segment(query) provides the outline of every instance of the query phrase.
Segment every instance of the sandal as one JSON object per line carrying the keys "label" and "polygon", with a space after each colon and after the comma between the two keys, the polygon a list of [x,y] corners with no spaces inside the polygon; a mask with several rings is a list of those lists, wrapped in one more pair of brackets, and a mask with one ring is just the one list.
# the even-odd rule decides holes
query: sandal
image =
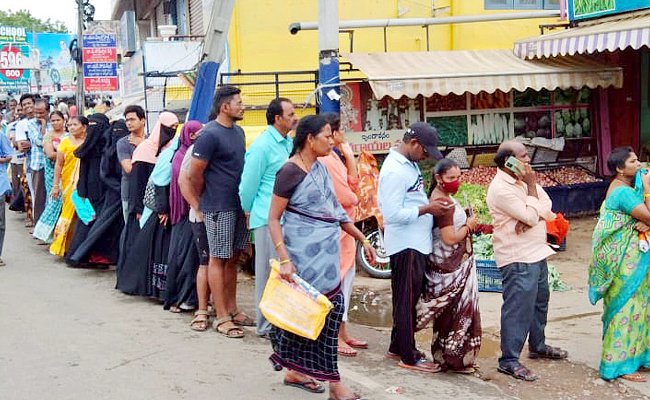
{"label": "sandal", "polygon": [[5,266],[6,264],[1,258],[0,261],[0,266]]}
{"label": "sandal", "polygon": [[177,306],[173,306],[169,308],[169,311],[173,313],[181,313],[182,311],[183,310],[179,307]]}
{"label": "sandal", "polygon": [[355,393],[352,397],[350,397],[342,399],[336,399],[332,397],[329,397],[328,400],[368,400],[366,399],[361,397],[361,395]]}
{"label": "sandal", "polygon": [[643,375],[638,372],[634,372],[636,373],[626,374],[619,377],[619,378],[633,382],[647,382],[647,378]]}
{"label": "sandal", "polygon": [[191,321],[190,326],[192,330],[199,331],[206,331],[208,327],[209,317],[208,312],[203,310],[199,310],[195,312],[195,318]]}
{"label": "sandal", "polygon": [[387,351],[384,356],[384,357],[388,359],[395,360],[399,361],[401,358],[399,354],[393,353],[389,351]]}
{"label": "sandal", "polygon": [[349,357],[356,357],[358,352],[353,348],[351,347],[344,347],[338,346],[337,353],[342,356]]}
{"label": "sandal", "polygon": [[464,374],[469,375],[474,373],[478,370],[472,366],[469,366],[461,369],[451,369],[451,373],[452,372],[459,374]]}
{"label": "sandal", "polygon": [[533,359],[543,358],[556,360],[565,359],[568,357],[568,352],[558,347],[547,346],[543,352],[537,352],[529,350],[528,358]]}
{"label": "sandal", "polygon": [[422,358],[412,365],[411,364],[407,364],[402,361],[398,362],[397,365],[403,368],[410,369],[422,372],[429,373],[436,373],[441,371],[441,367],[437,364],[424,358]]}
{"label": "sandal", "polygon": [[[230,316],[228,316],[215,320],[213,324],[213,328],[219,333],[228,338],[243,338],[244,334],[243,330],[235,325]],[[233,323],[233,327],[220,329],[221,326],[228,322]]]}
{"label": "sandal", "polygon": [[[302,382],[292,382],[285,379],[283,384],[285,385],[302,389],[307,391],[311,393],[325,393],[325,388],[323,385],[312,379]],[[311,385],[312,387],[307,386]]]}
{"label": "sandal", "polygon": [[351,347],[357,349],[367,349],[369,344],[365,341],[354,338],[347,341],[345,342]]}
{"label": "sandal", "polygon": [[[249,316],[243,312],[242,312],[238,310],[233,311],[235,312],[230,313],[230,316],[232,320],[236,325],[240,326],[244,326],[251,327],[256,326],[256,322]],[[243,315],[245,318],[242,320],[237,320],[235,317],[240,315]]]}
{"label": "sandal", "polygon": [[500,372],[518,379],[525,381],[535,381],[539,377],[526,367],[520,364],[508,367],[497,366],[497,370]]}

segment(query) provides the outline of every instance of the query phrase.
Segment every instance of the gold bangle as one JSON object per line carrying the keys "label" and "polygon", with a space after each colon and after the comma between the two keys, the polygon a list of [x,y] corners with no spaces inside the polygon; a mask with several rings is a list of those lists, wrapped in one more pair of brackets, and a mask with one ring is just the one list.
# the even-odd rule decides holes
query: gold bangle
{"label": "gold bangle", "polygon": [[275,248],[278,249],[280,249],[278,248],[284,244],[284,242],[283,241],[279,241],[279,242],[275,244]]}
{"label": "gold bangle", "polygon": [[281,265],[291,262],[290,259],[285,259],[287,260],[280,261],[279,265],[280,264]]}
{"label": "gold bangle", "polygon": [[644,200],[645,199],[650,197],[650,193],[644,193],[643,196]]}
{"label": "gold bangle", "polygon": [[370,240],[366,238],[366,239],[361,240],[361,243],[364,244],[371,244]]}

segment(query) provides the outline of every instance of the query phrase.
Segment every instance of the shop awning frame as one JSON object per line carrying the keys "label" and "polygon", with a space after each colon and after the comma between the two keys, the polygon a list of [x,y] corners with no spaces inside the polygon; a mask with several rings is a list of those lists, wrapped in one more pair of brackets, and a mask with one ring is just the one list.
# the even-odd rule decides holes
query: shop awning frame
{"label": "shop awning frame", "polygon": [[587,57],[577,57],[529,61],[518,58],[509,50],[464,50],[456,51],[389,53],[351,53],[342,55],[366,75],[376,98],[387,96],[398,99],[404,96],[414,98],[420,95],[427,97],[437,94],[441,95],[485,92],[492,93],[498,90],[508,92],[513,89],[524,91],[529,88],[536,90],[546,89],[550,90],[571,88],[622,87],[623,79],[623,68],[603,64]]}
{"label": "shop awning frame", "polygon": [[595,21],[584,23],[577,27],[558,32],[551,33],[514,42],[514,54],[523,59],[529,59],[586,54],[592,54],[596,52],[611,52],[628,48],[638,49],[644,46],[650,46],[650,13],[646,11],[627,14],[602,21]]}

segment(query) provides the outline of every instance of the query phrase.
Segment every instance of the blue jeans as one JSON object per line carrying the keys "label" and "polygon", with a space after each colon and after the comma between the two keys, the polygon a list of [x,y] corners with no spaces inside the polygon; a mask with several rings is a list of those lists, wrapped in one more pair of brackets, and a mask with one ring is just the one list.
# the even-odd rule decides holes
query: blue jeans
{"label": "blue jeans", "polygon": [[511,263],[499,269],[503,278],[503,304],[501,310],[501,347],[502,355],[499,359],[499,365],[503,367],[519,364],[519,357],[528,336],[529,351],[541,352],[546,349],[544,332],[547,318],[549,295],[547,262],[544,260],[536,263]]}

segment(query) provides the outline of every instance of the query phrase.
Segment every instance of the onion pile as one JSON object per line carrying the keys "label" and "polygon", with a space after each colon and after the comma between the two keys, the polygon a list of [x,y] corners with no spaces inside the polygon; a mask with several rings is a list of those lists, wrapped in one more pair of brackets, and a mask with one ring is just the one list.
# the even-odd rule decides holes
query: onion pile
{"label": "onion pile", "polygon": [[493,179],[496,174],[497,168],[495,167],[477,166],[463,172],[460,179],[462,183],[471,183],[480,185],[487,188]]}
{"label": "onion pile", "polygon": [[[578,167],[565,166],[551,170],[537,171],[537,183],[543,187],[554,187],[562,185],[572,185],[577,184],[598,182],[602,180],[592,175],[587,171]],[[480,185],[487,188],[496,174],[497,167],[477,166],[463,172],[460,179],[462,183],[471,183]]]}
{"label": "onion pile", "polygon": [[564,185],[569,185],[585,183],[590,183],[602,181],[583,169],[576,167],[561,167],[551,171],[553,179]]}

